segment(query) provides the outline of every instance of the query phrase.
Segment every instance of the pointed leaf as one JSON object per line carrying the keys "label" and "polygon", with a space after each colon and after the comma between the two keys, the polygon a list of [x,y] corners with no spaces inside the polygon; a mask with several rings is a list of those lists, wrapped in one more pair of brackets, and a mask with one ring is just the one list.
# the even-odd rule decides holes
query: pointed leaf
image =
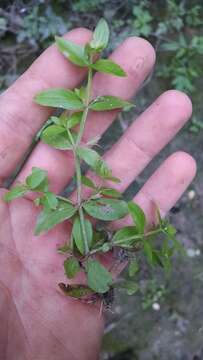
{"label": "pointed leaf", "polygon": [[76,274],[80,271],[80,267],[79,263],[77,259],[73,257],[71,257],[67,259],[64,262],[64,267],[65,273],[68,278],[74,278]]}
{"label": "pointed leaf", "polygon": [[26,184],[28,185],[29,189],[37,191],[47,191],[48,189],[48,184],[47,171],[41,169],[36,167],[34,167],[32,168],[32,172],[26,179]]}
{"label": "pointed leaf", "polygon": [[58,88],[60,89],[51,89],[43,91],[39,93],[35,96],[35,102],[36,102],[41,105],[46,106],[65,109],[70,110],[79,110],[84,108],[84,106],[82,102],[79,98],[74,91]]}
{"label": "pointed leaf", "polygon": [[142,234],[144,233],[146,222],[146,218],[144,213],[142,209],[135,203],[131,201],[131,202],[128,203],[128,208],[131,216],[137,228],[139,233]]}
{"label": "pointed leaf", "polygon": [[56,209],[58,205],[58,201],[57,197],[54,193],[50,192],[47,192],[44,194],[46,206],[51,209]]}
{"label": "pointed leaf", "polygon": [[136,293],[139,289],[139,285],[136,283],[132,281],[124,281],[121,285],[120,287],[126,290],[126,291],[128,295],[132,295]]}
{"label": "pointed leaf", "polygon": [[[80,220],[77,216],[74,221],[74,222],[72,230],[73,237],[78,250],[79,250],[82,255],[86,254],[85,253],[85,248],[83,235],[81,225]],[[90,248],[92,244],[93,233],[92,226],[91,222],[89,220],[85,219],[84,222],[86,233],[87,240],[89,247]]]}
{"label": "pointed leaf", "polygon": [[48,127],[42,132],[41,139],[43,142],[57,149],[64,150],[71,150],[72,148],[72,144],[71,144],[69,136],[65,128],[61,126],[56,125],[52,125]]}
{"label": "pointed leaf", "polygon": [[137,261],[134,257],[133,259],[131,259],[129,264],[128,271],[130,277],[132,277],[138,272],[139,268],[139,266]]}
{"label": "pointed leaf", "polygon": [[100,191],[102,195],[103,193],[103,195],[115,198],[119,198],[122,197],[122,194],[118,191],[116,189],[110,188],[101,188]]}
{"label": "pointed leaf", "polygon": [[123,77],[127,75],[126,74],[125,72],[119,65],[108,59],[98,59],[94,64],[93,63],[91,67],[96,70],[100,72],[107,73],[108,73],[112,75]]}
{"label": "pointed leaf", "polygon": [[93,290],[98,293],[104,293],[108,291],[113,281],[112,278],[111,273],[102,265],[98,262],[99,261],[89,259],[87,265],[86,272],[87,270],[87,282],[89,287]]}
{"label": "pointed leaf", "polygon": [[[142,239],[141,238],[137,238],[138,234],[137,228],[134,226],[127,226],[118,230],[114,235],[112,239],[112,241],[114,244],[115,245],[123,247],[133,247],[134,242],[138,242]],[[134,237],[136,238],[133,238]]]}
{"label": "pointed leaf", "polygon": [[107,164],[106,163],[95,150],[84,147],[79,147],[77,152],[79,157],[83,160],[94,170],[97,175],[103,178],[113,180],[115,179],[112,177],[112,173]]}
{"label": "pointed leaf", "polygon": [[95,189],[96,187],[96,186],[91,179],[86,176],[82,176],[81,179],[83,185],[90,188]]}
{"label": "pointed leaf", "polygon": [[66,285],[63,283],[59,283],[58,285],[62,291],[63,291],[65,295],[75,298],[80,299],[84,299],[93,294],[93,292],[90,288],[86,286],[81,284],[75,285]]}
{"label": "pointed leaf", "polygon": [[29,191],[28,187],[27,186],[23,184],[19,184],[14,187],[3,196],[4,201],[9,202],[17,198],[22,197],[23,197],[24,194],[28,191]]}
{"label": "pointed leaf", "polygon": [[126,202],[121,200],[113,199],[101,198],[103,199],[95,200],[90,200],[83,204],[83,206],[85,210],[88,214],[94,218],[106,221],[110,221],[117,220],[125,216],[128,212],[128,208]]}
{"label": "pointed leaf", "polygon": [[91,110],[98,111],[103,111],[116,109],[123,108],[131,106],[135,106],[134,105],[120,98],[113,96],[99,96],[90,103],[89,107]]}
{"label": "pointed leaf", "polygon": [[69,128],[70,129],[74,127],[80,123],[82,118],[83,112],[76,112],[72,114],[67,120],[67,128]]}
{"label": "pointed leaf", "polygon": [[77,153],[81,160],[84,160],[88,165],[94,169],[95,168],[97,163],[100,158],[100,156],[95,150],[85,147],[79,147]]}
{"label": "pointed leaf", "polygon": [[74,43],[69,40],[65,39],[61,37],[56,36],[55,38],[57,46],[60,51],[68,60],[77,65],[81,67],[85,67],[88,66],[88,61],[87,57],[85,53],[84,47]]}
{"label": "pointed leaf", "polygon": [[101,51],[105,48],[107,47],[109,39],[109,28],[107,23],[104,18],[100,19],[93,33],[93,37],[90,43],[90,47],[96,51],[100,52]]}
{"label": "pointed leaf", "polygon": [[38,235],[45,231],[47,231],[54,227],[56,225],[70,218],[76,213],[77,209],[71,204],[65,201],[61,200],[60,200],[58,205],[56,209],[55,210],[47,209],[46,208],[42,210],[37,219],[37,222],[35,230],[35,235]]}

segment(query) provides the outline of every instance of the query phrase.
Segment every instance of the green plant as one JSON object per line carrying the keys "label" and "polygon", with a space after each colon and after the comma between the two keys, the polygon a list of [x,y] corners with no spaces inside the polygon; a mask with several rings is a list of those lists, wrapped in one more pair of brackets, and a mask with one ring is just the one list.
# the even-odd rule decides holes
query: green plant
{"label": "green plant", "polygon": [[[111,271],[103,266],[98,255],[118,250],[121,250],[130,254],[142,250],[151,266],[159,265],[169,271],[171,262],[170,260],[175,250],[181,251],[181,247],[175,237],[176,230],[166,220],[162,220],[157,209],[157,224],[148,231],[144,212],[139,206],[131,201],[127,202],[123,198],[121,193],[108,184],[120,182],[119,178],[114,177],[109,167],[96,150],[90,147],[97,143],[97,139],[93,139],[84,144],[83,135],[89,111],[109,111],[134,105],[118,97],[105,95],[92,98],[92,79],[94,70],[117,76],[126,76],[125,71],[117,64],[110,60],[98,57],[107,46],[109,39],[109,29],[105,20],[101,19],[95,29],[91,41],[84,46],[80,46],[60,37],[56,37],[56,43],[59,50],[68,60],[77,66],[88,69],[87,85],[73,90],[59,89],[48,89],[36,95],[35,100],[37,104],[65,110],[58,116],[52,116],[41,130],[39,136],[43,142],[59,150],[71,151],[74,159],[76,178],[76,200],[74,201],[58,195],[49,190],[49,183],[46,171],[34,167],[31,174],[26,178],[25,183],[20,183],[5,194],[4,200],[8,202],[23,196],[30,191],[36,195],[34,202],[41,210],[37,219],[35,234],[39,235],[51,229],[56,225],[67,220],[71,222],[71,230],[70,239],[57,250],[65,256],[64,270],[68,279],[76,278],[76,283],[72,285],[61,283],[59,285],[62,291],[68,296],[90,301],[100,298],[107,302],[108,295],[119,282],[114,281]],[[105,230],[96,228],[95,221],[100,220],[108,223],[122,218],[129,214],[131,216],[133,225],[124,227],[112,232],[107,237]],[[135,257],[129,263],[129,278],[135,277],[139,266]],[[120,284],[130,295],[137,291],[137,285],[131,281]],[[87,176],[82,174],[81,165],[83,161],[89,166],[92,172]],[[86,277],[86,284],[79,282],[77,275],[83,273]],[[157,235],[163,235],[161,246],[156,244]]]}

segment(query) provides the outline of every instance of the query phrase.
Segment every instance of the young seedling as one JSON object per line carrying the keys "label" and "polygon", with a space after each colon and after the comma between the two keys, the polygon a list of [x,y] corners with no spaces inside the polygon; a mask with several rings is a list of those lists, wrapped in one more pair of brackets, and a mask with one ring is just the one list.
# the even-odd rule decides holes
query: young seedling
{"label": "young seedling", "polygon": [[[119,65],[108,59],[101,59],[101,53],[107,46],[109,39],[109,29],[105,20],[101,19],[95,29],[91,40],[85,46],[81,46],[60,37],[56,37],[56,44],[60,52],[71,62],[81,68],[86,68],[88,72],[86,85],[73,90],[59,89],[51,89],[41,92],[35,96],[35,102],[40,105],[63,109],[61,115],[51,117],[38,134],[41,141],[58,150],[72,152],[75,166],[77,200],[73,201],[58,195],[50,191],[47,171],[35,167],[25,181],[12,188],[3,198],[7,202],[23,196],[28,192],[33,192],[36,196],[34,202],[40,209],[35,229],[35,235],[39,235],[50,230],[56,225],[69,220],[72,226],[69,242],[57,249],[65,257],[64,264],[65,276],[72,281],[79,273],[84,273],[86,278],[86,285],[78,283],[73,285],[61,283],[58,285],[65,295],[90,303],[100,299],[108,306],[113,298],[113,289],[119,285],[131,295],[139,289],[135,281],[115,282],[112,277],[113,265],[110,270],[104,267],[97,256],[111,251],[117,255],[115,263],[129,260],[128,265],[129,278],[134,279],[139,269],[136,253],[142,250],[150,265],[162,267],[169,271],[171,263],[171,258],[175,250],[181,250],[181,246],[175,238],[175,230],[166,220],[162,220],[157,209],[157,224],[149,231],[146,227],[146,218],[142,209],[135,203],[125,201],[119,191],[105,184],[121,182],[118,178],[114,177],[109,167],[99,154],[90,147],[98,141],[93,139],[86,143],[82,142],[87,118],[89,112],[108,111],[115,109],[122,109],[134,105],[118,97],[106,95],[96,97],[92,99],[92,80],[93,72],[101,72],[117,76],[126,76],[125,72]],[[108,223],[122,218],[129,214],[131,216],[133,225],[124,227],[112,232],[104,229],[98,230],[95,223],[99,220]],[[85,162],[97,177],[85,176],[81,174],[81,162]],[[156,235],[163,235],[161,246],[156,244]],[[85,188],[89,188],[90,192],[88,198],[83,196]]]}

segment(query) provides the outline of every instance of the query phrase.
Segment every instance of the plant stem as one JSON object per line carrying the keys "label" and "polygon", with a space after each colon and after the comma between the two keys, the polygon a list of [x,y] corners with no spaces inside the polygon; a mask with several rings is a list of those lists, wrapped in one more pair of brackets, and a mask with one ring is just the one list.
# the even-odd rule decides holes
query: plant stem
{"label": "plant stem", "polygon": [[[123,244],[123,242],[126,242],[132,240],[138,240],[142,241],[142,239],[153,235],[157,235],[162,232],[164,231],[160,228],[155,230],[149,231],[149,232],[145,234],[141,234],[135,235],[128,237],[120,239],[120,241],[116,241],[116,243],[114,243],[114,246],[119,246],[119,244]],[[89,254],[90,255],[92,255],[98,252],[102,251],[102,246],[101,246],[97,248],[92,250]],[[126,244],[125,243],[125,248],[133,249],[133,246]]]}
{"label": "plant stem", "polygon": [[80,145],[81,141],[84,131],[85,125],[87,118],[89,108],[88,107],[91,99],[92,77],[92,70],[89,66],[88,72],[88,76],[86,94],[85,105],[85,109],[83,113],[77,138],[74,148],[73,152],[74,152],[75,167],[76,171],[77,191],[77,203],[79,214],[82,232],[84,240],[85,255],[89,254],[89,249],[86,231],[85,224],[85,220],[82,205],[81,207],[82,197],[82,192],[81,173],[80,160],[77,154],[77,150]]}
{"label": "plant stem", "polygon": [[88,73],[87,87],[86,92],[85,106],[86,106],[84,111],[82,117],[78,134],[75,146],[77,148],[79,145],[81,141],[84,131],[86,121],[88,113],[89,108],[88,107],[89,103],[91,99],[91,95],[92,81],[92,70],[93,69],[89,68]]}

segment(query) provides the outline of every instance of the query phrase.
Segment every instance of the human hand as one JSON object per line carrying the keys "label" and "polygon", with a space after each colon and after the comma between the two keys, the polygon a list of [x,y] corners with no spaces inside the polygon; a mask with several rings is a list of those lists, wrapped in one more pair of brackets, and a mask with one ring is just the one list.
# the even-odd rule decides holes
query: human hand
{"label": "human hand", "polygon": [[[55,249],[66,240],[69,227],[68,223],[59,225],[47,234],[37,237],[32,235],[37,211],[29,198],[14,201],[8,205],[1,200],[0,205],[1,224],[0,229],[0,287],[0,317],[1,321],[0,338],[0,354],[2,359],[9,360],[39,359],[76,360],[96,359],[98,356],[103,326],[103,321],[97,307],[86,305],[66,297],[57,289],[56,284],[62,280],[62,260]],[[52,46],[41,55],[19,80],[0,97],[0,176],[1,182],[11,174],[38,130],[50,115],[51,111],[35,104],[32,99],[36,93],[50,87],[58,87],[73,88],[83,80],[85,72],[71,64]],[[158,98],[130,127],[115,146],[104,155],[115,176],[117,176],[123,181],[115,186],[122,192],[165,145],[170,141],[191,115],[191,103],[187,96],[177,91],[167,91]],[[144,210],[148,216],[149,222],[153,221],[153,202],[157,204],[163,216],[172,207],[195,175],[195,162],[187,153],[179,152],[170,156],[156,171],[136,196],[135,200]],[[118,96],[128,99],[134,94],[151,70],[155,59],[154,51],[150,44],[143,39],[130,37],[113,53],[112,58],[123,67],[128,75],[127,78],[118,78],[103,74],[97,74],[94,80],[93,91],[95,96],[105,94]],[[73,159],[69,153],[57,151],[40,142],[33,152],[16,180],[24,180],[34,165],[48,171],[52,191],[60,192],[73,175]],[[105,113],[93,113],[89,116],[85,135],[86,139],[102,134],[114,119],[118,111]],[[86,43],[92,34],[84,29],[75,29],[66,36],[74,42]],[[1,195],[7,190],[1,189]]]}

